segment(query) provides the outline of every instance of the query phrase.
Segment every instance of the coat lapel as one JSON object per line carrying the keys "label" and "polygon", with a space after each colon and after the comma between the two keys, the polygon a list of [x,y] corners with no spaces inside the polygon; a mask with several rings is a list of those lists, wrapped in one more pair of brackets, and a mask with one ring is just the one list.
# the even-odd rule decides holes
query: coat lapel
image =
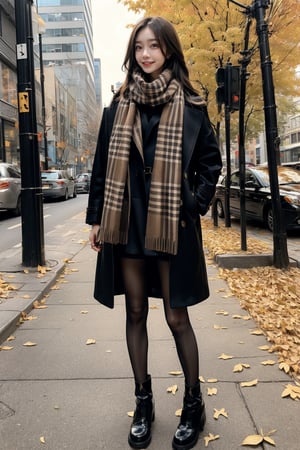
{"label": "coat lapel", "polygon": [[184,110],[183,127],[183,170],[185,171],[189,165],[196,143],[201,126],[203,118],[203,113],[198,109],[194,107],[193,108],[189,106],[185,106]]}

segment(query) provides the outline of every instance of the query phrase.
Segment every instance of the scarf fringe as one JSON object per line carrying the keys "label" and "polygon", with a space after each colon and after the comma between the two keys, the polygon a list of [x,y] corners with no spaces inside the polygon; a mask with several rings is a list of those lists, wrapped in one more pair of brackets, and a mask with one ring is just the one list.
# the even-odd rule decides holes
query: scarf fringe
{"label": "scarf fringe", "polygon": [[171,241],[167,238],[161,238],[163,237],[156,238],[146,237],[145,242],[145,247],[149,250],[151,250],[170,254],[175,255],[177,254],[178,246],[178,242],[177,240]]}
{"label": "scarf fringe", "polygon": [[121,232],[118,230],[103,230],[103,228],[100,232],[100,240],[104,242],[116,245],[119,244],[126,244],[128,236],[126,231]]}

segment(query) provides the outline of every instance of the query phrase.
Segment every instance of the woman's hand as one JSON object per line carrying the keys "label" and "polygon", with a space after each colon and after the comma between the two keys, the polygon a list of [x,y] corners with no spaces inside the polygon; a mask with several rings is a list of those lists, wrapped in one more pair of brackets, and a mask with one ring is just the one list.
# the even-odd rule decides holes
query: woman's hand
{"label": "woman's hand", "polygon": [[91,247],[94,251],[99,252],[102,250],[102,243],[97,240],[98,238],[98,234],[100,226],[99,224],[93,224],[89,235],[89,239]]}

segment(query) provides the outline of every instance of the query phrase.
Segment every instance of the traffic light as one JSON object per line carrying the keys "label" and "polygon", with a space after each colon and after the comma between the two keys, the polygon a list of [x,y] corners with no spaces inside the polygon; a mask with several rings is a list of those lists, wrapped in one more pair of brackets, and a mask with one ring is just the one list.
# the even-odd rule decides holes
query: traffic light
{"label": "traffic light", "polygon": [[219,67],[216,72],[216,81],[218,86],[216,90],[216,101],[219,106],[220,106],[225,103],[225,97],[226,99],[225,92],[225,86],[226,88],[225,79],[225,68],[223,67]]}
{"label": "traffic light", "polygon": [[230,108],[228,109],[232,112],[239,110],[240,94],[240,66],[233,66],[230,64],[228,64],[224,67],[217,68],[216,75],[217,88],[216,93],[216,101],[219,106],[224,104]]}
{"label": "traffic light", "polygon": [[240,67],[238,66],[233,66],[229,65],[226,67],[228,71],[227,81],[228,91],[228,105],[231,112],[238,111],[240,106]]}

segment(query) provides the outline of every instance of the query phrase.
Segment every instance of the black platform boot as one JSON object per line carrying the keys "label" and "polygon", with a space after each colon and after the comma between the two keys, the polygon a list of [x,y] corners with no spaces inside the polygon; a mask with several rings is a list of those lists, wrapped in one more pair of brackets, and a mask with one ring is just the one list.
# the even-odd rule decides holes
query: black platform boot
{"label": "black platform boot", "polygon": [[129,445],[133,448],[139,449],[143,449],[147,447],[150,443],[151,439],[151,427],[155,417],[154,408],[154,404],[151,385],[151,377],[149,374],[145,382],[141,384],[140,383],[136,383],[135,393],[136,397],[136,408],[133,420],[128,438]]}
{"label": "black platform boot", "polygon": [[205,406],[200,389],[200,382],[198,381],[192,388],[186,386],[181,417],[180,422],[174,436],[172,444],[174,450],[187,450],[191,449],[196,445],[199,436],[199,432],[203,430],[206,419]]}

